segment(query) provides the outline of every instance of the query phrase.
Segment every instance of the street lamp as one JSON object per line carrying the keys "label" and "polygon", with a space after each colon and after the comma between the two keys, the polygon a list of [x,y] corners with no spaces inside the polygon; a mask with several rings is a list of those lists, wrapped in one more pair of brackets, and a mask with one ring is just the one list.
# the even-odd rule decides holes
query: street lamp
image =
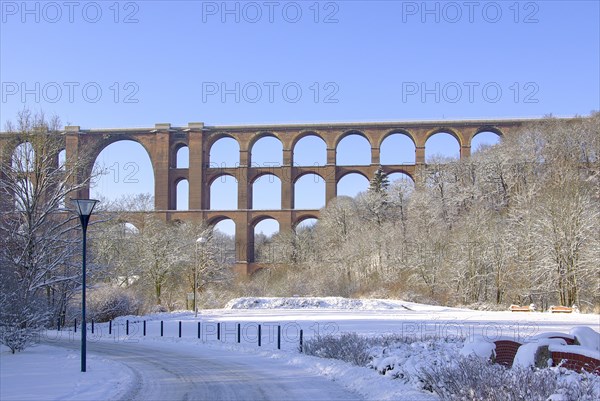
{"label": "street lamp", "polygon": [[82,317],[81,340],[81,372],[86,372],[86,237],[88,222],[95,206],[100,201],[91,199],[71,199],[77,207],[77,211],[80,218],[82,229],[83,237],[82,254],[83,252],[82,261]]}
{"label": "street lamp", "polygon": [[[197,294],[196,296],[197,288],[197,272],[198,260],[194,263],[194,274],[193,283],[194,287],[193,296],[193,301],[194,307],[195,317],[197,317]],[[198,248],[204,245],[207,241],[206,237],[200,236],[196,241],[196,256],[199,260],[199,255]]]}

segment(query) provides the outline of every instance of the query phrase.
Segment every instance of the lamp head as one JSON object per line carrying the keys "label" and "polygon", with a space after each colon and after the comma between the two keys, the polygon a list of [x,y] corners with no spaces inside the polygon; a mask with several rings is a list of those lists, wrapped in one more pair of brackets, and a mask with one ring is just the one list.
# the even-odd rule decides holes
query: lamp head
{"label": "lamp head", "polygon": [[76,205],[79,216],[88,217],[91,215],[95,206],[99,201],[94,199],[72,199],[73,203]]}

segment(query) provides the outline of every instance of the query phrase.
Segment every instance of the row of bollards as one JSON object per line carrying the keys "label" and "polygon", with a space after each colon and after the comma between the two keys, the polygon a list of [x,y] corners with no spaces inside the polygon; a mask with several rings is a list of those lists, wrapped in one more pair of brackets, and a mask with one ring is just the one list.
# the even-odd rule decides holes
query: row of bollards
{"label": "row of bollards", "polygon": [[[262,328],[261,324],[257,324],[257,343],[260,348],[262,345]],[[281,349],[281,326],[277,325],[277,349]],[[303,351],[303,330],[299,329],[299,350],[301,354]],[[237,322],[237,330],[236,334],[237,343],[241,343],[241,324]],[[221,341],[221,323],[217,321],[217,340]],[[164,338],[164,321],[160,320],[160,336]],[[182,338],[182,321],[178,321],[178,337]],[[201,322],[197,322],[197,338],[201,339]],[[127,336],[130,332],[130,322],[127,318],[125,327]],[[145,319],[143,322],[143,336],[146,336],[147,332],[147,324]],[[108,334],[112,335],[112,320],[108,322]],[[94,320],[91,320],[91,332],[94,333],[95,328],[95,324]],[[74,319],[74,332],[77,333],[77,319]],[[60,320],[58,323],[58,330],[61,331]]]}

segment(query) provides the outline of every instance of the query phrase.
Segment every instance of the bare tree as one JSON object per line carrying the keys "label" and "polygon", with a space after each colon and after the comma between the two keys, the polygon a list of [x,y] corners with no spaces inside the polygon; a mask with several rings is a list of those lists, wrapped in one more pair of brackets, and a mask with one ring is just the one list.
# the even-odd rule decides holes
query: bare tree
{"label": "bare tree", "polygon": [[[80,240],[78,233],[77,215],[70,213],[64,208],[65,200],[70,193],[83,187],[89,181],[81,175],[88,159],[85,154],[80,154],[77,160],[59,161],[59,154],[65,147],[59,118],[48,119],[42,114],[33,114],[27,109],[19,113],[15,124],[9,123],[5,133],[12,146],[5,146],[0,157],[0,257],[2,264],[0,281],[3,293],[1,309],[8,312],[10,305],[21,305],[23,309],[14,320],[2,320],[3,330],[7,330],[7,325],[18,324],[22,332],[63,315],[69,298],[80,283],[80,270],[77,263]],[[32,312],[36,312],[24,321],[19,319]]]}

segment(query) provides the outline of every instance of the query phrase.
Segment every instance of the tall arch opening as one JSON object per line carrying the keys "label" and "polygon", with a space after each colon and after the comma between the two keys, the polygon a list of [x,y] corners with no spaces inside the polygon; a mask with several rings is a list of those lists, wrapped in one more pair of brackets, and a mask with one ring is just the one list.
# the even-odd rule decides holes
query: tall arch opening
{"label": "tall arch opening", "polygon": [[425,146],[425,163],[436,163],[457,160],[460,158],[460,145],[457,139],[452,134],[445,132],[439,132],[430,136],[427,140]]}
{"label": "tall arch opening", "polygon": [[213,226],[213,239],[212,243],[215,245],[218,252],[217,259],[222,263],[233,265],[236,261],[236,238],[235,233],[236,227],[235,222],[231,219],[227,218],[220,221]]}
{"label": "tall arch opening", "polygon": [[293,152],[293,164],[296,166],[325,166],[327,163],[327,145],[323,139],[315,135],[309,135],[302,138],[294,145]]}
{"label": "tall arch opening", "polygon": [[394,133],[385,138],[380,147],[380,161],[382,165],[410,165],[415,164],[415,152],[416,148],[414,142],[408,135],[401,133]]}
{"label": "tall arch opening", "polygon": [[13,170],[23,173],[30,172],[34,171],[35,165],[35,151],[33,145],[29,142],[24,142],[16,146],[12,154],[12,158],[11,162]]}
{"label": "tall arch opening", "polygon": [[228,137],[223,137],[212,144],[209,153],[209,164],[211,168],[232,168],[240,166],[240,147],[238,142],[234,138]]}
{"label": "tall arch opening", "polygon": [[253,238],[254,237],[253,243],[254,249],[254,261],[258,263],[275,263],[278,259],[279,254],[274,241],[274,237],[279,231],[279,223],[274,218],[264,218],[254,226]]}
{"label": "tall arch opening", "polygon": [[189,168],[189,147],[187,146],[182,146],[177,150],[176,159],[176,168]]}
{"label": "tall arch opening", "polygon": [[338,181],[337,186],[337,196],[343,196],[356,197],[358,194],[367,190],[369,186],[369,181],[366,177],[361,174],[357,173],[350,173],[345,175]]}
{"label": "tall arch opening", "polygon": [[294,185],[294,209],[319,209],[325,206],[326,200],[326,184],[322,177],[316,174],[309,173],[311,174],[306,174],[297,179]]}
{"label": "tall arch opening", "polygon": [[501,136],[494,132],[488,131],[481,131],[475,135],[472,139],[471,144],[471,155],[481,151],[498,144],[501,140]]}
{"label": "tall arch opening", "polygon": [[365,137],[359,134],[349,134],[342,139],[338,144],[336,148],[336,164],[341,166],[344,165],[371,165],[371,145]]}
{"label": "tall arch opening", "polygon": [[124,203],[136,203],[130,200],[144,198],[145,202],[138,202],[138,207],[146,209],[153,205],[154,189],[154,173],[150,157],[146,150],[140,143],[130,140],[120,140],[109,145],[100,152],[95,161],[93,171],[98,174],[92,181],[90,185],[90,197],[106,202],[104,206],[109,206],[117,209]]}
{"label": "tall arch opening", "polygon": [[176,192],[176,210],[189,210],[189,183],[187,179],[182,179],[177,183]]}
{"label": "tall arch opening", "polygon": [[14,199],[14,208],[18,211],[24,211],[30,209],[34,206],[33,199],[35,198],[34,191],[35,191],[33,178],[35,169],[35,151],[31,142],[24,142],[16,146],[13,151],[11,163],[12,169],[21,174],[17,174],[18,180],[15,187],[11,188]]}
{"label": "tall arch opening", "polygon": [[281,200],[281,180],[276,176],[272,174],[264,174],[255,179],[252,185],[252,209],[259,210],[280,210],[282,205]]}
{"label": "tall arch opening", "polygon": [[250,151],[251,167],[279,167],[283,165],[283,146],[280,140],[273,136],[264,136],[257,140],[251,147]]}
{"label": "tall arch opening", "polygon": [[58,169],[63,170],[67,169],[66,168],[66,151],[67,150],[63,149],[58,153]]}
{"label": "tall arch opening", "polygon": [[235,177],[225,174],[216,178],[210,185],[210,210],[234,210],[238,209],[238,182]]}

